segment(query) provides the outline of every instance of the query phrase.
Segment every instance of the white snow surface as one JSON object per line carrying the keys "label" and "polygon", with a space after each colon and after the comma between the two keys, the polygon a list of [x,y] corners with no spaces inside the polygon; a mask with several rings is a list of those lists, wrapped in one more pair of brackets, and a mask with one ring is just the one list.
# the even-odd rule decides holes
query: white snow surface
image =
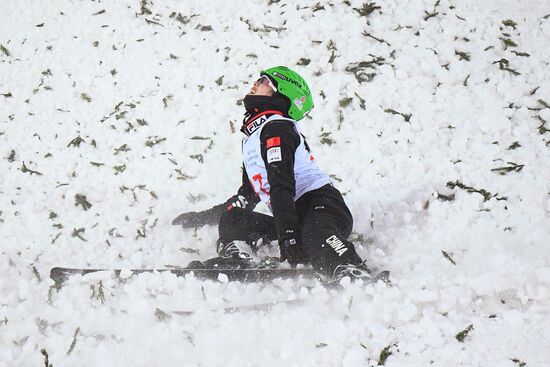
{"label": "white snow surface", "polygon": [[[0,366],[55,366],[378,366],[550,366],[550,342],[550,7],[548,1],[378,1],[370,15],[361,1],[154,1],[20,1],[2,2],[0,36]],[[284,64],[303,74],[313,91],[316,108],[300,124],[320,166],[331,174],[355,216],[353,242],[373,269],[390,269],[393,286],[343,283],[344,291],[325,289],[317,282],[282,280],[267,284],[243,284],[180,278],[165,273],[114,278],[105,273],[72,278],[57,291],[48,276],[51,266],[124,268],[164,267],[215,256],[216,226],[207,226],[193,231],[171,226],[172,219],[181,212],[206,209],[229,198],[240,185],[241,100],[261,69]],[[271,309],[237,308],[278,301]]]}

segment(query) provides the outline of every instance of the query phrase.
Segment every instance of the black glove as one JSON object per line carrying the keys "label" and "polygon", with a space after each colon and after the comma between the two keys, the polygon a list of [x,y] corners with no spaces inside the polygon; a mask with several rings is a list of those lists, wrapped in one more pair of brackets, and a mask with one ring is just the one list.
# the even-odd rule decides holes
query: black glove
{"label": "black glove", "polygon": [[296,264],[305,263],[305,255],[303,251],[302,246],[300,235],[293,229],[286,229],[282,234],[279,240],[280,258],[280,262],[284,262],[286,259],[291,265],[295,266]]}
{"label": "black glove", "polygon": [[218,224],[221,216],[225,209],[226,209],[224,203],[219,205],[215,206],[210,209],[199,212],[189,212],[181,214],[173,220],[172,225],[180,225],[184,228],[192,228],[201,226],[209,224]]}
{"label": "black glove", "polygon": [[228,211],[234,208],[238,208],[247,209],[249,204],[248,200],[242,195],[235,195],[228,199],[224,205],[226,206],[226,210]]}

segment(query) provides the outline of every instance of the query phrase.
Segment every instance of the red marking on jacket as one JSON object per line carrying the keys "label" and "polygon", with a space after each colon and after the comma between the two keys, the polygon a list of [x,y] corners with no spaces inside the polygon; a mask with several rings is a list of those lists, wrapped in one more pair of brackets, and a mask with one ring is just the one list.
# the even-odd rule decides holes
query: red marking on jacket
{"label": "red marking on jacket", "polygon": [[279,146],[281,145],[280,138],[281,137],[271,137],[273,138],[269,138],[266,142],[266,146],[268,149],[272,147]]}

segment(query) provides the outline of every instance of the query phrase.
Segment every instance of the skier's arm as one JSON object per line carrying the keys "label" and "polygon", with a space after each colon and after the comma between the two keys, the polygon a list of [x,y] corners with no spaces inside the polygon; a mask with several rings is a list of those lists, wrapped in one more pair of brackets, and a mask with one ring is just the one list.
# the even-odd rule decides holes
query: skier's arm
{"label": "skier's arm", "polygon": [[243,168],[243,182],[236,195],[234,195],[225,202],[209,209],[198,212],[189,212],[183,213],[174,219],[172,223],[174,225],[180,225],[185,228],[190,228],[197,227],[209,224],[218,224],[223,213],[236,207],[244,208],[252,211],[259,201],[259,199],[256,195],[249,182],[246,173]]}
{"label": "skier's arm", "polygon": [[200,227],[209,224],[218,224],[220,218],[222,214],[225,209],[225,204],[219,204],[209,209],[197,212],[186,212],[179,215],[173,220],[172,225],[180,225],[184,228],[191,228]]}
{"label": "skier's arm", "polygon": [[242,185],[238,190],[237,194],[228,199],[225,204],[224,204],[227,210],[231,210],[234,207],[238,207],[243,208],[249,210],[253,210],[256,206],[260,200],[256,194],[249,181],[247,173],[243,166],[242,177]]}
{"label": "skier's arm", "polygon": [[292,122],[286,121],[274,121],[264,127],[261,134],[261,152],[266,168],[270,191],[270,201],[281,249],[281,260],[287,258],[292,264],[300,262],[297,250],[300,246],[301,239],[298,230],[298,221],[295,209],[294,197],[296,189],[295,184],[294,167],[295,153],[300,143],[300,138]]}

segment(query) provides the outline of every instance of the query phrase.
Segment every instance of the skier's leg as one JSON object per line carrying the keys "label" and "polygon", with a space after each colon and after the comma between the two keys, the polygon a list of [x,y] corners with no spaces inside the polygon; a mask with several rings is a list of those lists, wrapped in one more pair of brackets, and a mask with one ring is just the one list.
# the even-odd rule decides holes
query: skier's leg
{"label": "skier's leg", "polygon": [[243,253],[233,241],[244,241],[254,249],[261,239],[263,243],[268,243],[277,238],[276,230],[273,217],[263,214],[240,208],[234,208],[223,213],[219,225],[219,239],[217,242],[217,247],[218,253],[222,256],[233,256],[238,253]]}
{"label": "skier's leg", "polygon": [[304,247],[304,251],[309,261],[315,269],[324,275],[331,276],[338,265],[347,264],[358,265],[362,263],[361,257],[357,254],[353,242],[346,240],[350,233],[346,233],[338,224],[338,219],[330,209],[324,208],[314,209],[307,213],[304,219],[302,229],[302,239]]}
{"label": "skier's leg", "polygon": [[302,225],[302,240],[304,247],[304,251],[309,261],[316,270],[325,276],[333,276],[337,267],[341,265],[361,266],[363,261],[356,251],[352,242],[347,239],[351,233],[353,222],[352,216],[341,195],[334,187],[327,185],[322,188],[307,194],[299,202],[299,215]]}

